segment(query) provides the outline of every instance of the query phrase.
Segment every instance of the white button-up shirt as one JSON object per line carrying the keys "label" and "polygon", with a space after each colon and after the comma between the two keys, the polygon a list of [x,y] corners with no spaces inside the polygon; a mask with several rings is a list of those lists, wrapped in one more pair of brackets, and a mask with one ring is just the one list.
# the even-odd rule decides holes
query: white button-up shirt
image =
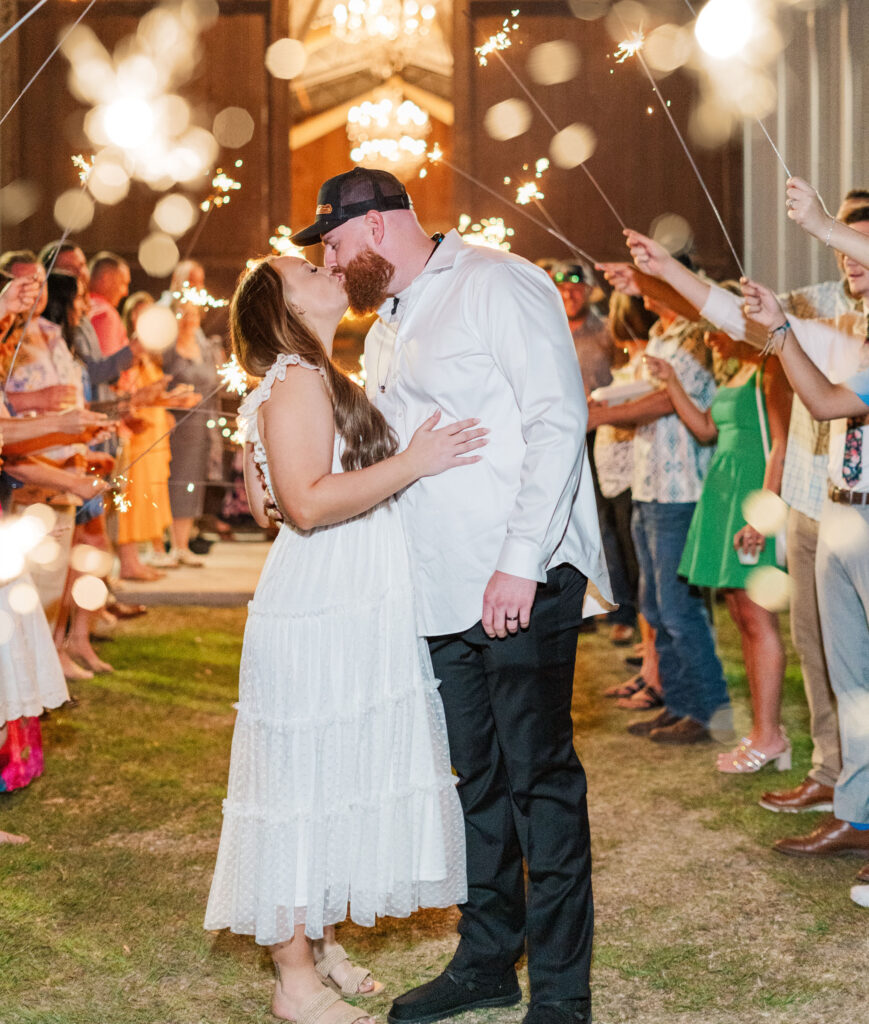
{"label": "white button-up shirt", "polygon": [[467,245],[454,230],[447,235],[421,273],[403,293],[385,303],[365,342],[366,391],[396,432],[404,449],[418,426],[438,408],[445,423],[476,416],[491,432],[480,463],[419,480],[399,496],[414,578],[420,634],[431,636],[464,631],[481,619],[484,590],[494,570],[543,582],[548,568],[569,562],[585,574],[607,603],[611,599],[585,442],[587,407],[568,322],[558,292],[545,272],[511,253]]}

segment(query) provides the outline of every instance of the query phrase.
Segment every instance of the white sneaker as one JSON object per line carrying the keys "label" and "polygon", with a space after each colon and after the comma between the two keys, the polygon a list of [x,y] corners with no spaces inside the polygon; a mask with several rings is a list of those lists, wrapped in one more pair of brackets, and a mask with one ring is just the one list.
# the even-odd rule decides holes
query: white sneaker
{"label": "white sneaker", "polygon": [[181,549],[173,548],[169,555],[179,564],[190,567],[203,567],[205,563],[203,559],[200,558],[188,549]]}
{"label": "white sneaker", "polygon": [[851,887],[850,895],[853,902],[863,907],[869,908],[869,884],[856,884]]}

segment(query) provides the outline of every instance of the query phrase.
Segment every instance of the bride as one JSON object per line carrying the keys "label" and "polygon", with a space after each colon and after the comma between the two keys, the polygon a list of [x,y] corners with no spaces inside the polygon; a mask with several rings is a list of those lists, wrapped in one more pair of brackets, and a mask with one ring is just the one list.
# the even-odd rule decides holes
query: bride
{"label": "bride", "polygon": [[253,516],[265,526],[264,503],[275,502],[284,518],[249,609],[240,670],[240,692],[218,856],[205,918],[206,930],[229,928],[268,946],[277,973],[271,1012],[302,1024],[349,1024],[369,1017],[335,995],[369,996],[383,989],[363,968],[353,967],[335,940],[333,924],[347,918],[370,927],[379,915],[405,917],[420,906],[445,907],[466,899],[463,823],[450,766],[443,712],[425,643],[417,638],[411,577],[399,515],[391,496],[420,478],[479,461],[486,431],[471,419],[436,429],[440,414],[434,411],[402,453],[383,417],[330,359],[333,335],[347,305],[342,275],[291,256],[263,259],[241,278],[230,307],[233,348],[244,370],[263,379],[240,407],[240,425],[245,444],[245,480]]}

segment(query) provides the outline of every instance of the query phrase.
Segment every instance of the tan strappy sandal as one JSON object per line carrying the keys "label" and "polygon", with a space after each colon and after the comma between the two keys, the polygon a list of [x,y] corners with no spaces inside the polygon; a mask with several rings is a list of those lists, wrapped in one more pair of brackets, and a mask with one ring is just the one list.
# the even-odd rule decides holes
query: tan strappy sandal
{"label": "tan strappy sandal", "polygon": [[[303,1005],[293,1024],[318,1024],[325,1013],[337,1003],[341,1003],[340,1008],[330,1015],[330,1024],[353,1024],[357,1021],[367,1019],[370,1015],[366,1012],[343,1002],[337,994],[330,989],[325,988]],[[292,1020],[276,1013],[273,1004],[272,1009],[273,1015],[283,1020]]]}
{"label": "tan strappy sandal", "polygon": [[383,984],[375,981],[370,990],[361,991],[360,987],[366,979],[371,978],[371,972],[362,967],[350,965],[345,982],[340,986],[331,976],[336,966],[349,961],[349,956],[339,943],[330,949],[315,965],[315,969],[324,983],[345,997],[368,997],[376,995],[383,991]]}

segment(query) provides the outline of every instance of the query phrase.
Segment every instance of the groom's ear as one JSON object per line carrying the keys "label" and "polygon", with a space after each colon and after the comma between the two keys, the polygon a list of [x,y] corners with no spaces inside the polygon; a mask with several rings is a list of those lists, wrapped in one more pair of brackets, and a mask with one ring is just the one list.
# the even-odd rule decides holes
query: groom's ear
{"label": "groom's ear", "polygon": [[381,212],[377,210],[370,210],[365,213],[364,218],[366,228],[370,233],[373,243],[378,246],[382,243],[385,232],[385,225],[384,218]]}

